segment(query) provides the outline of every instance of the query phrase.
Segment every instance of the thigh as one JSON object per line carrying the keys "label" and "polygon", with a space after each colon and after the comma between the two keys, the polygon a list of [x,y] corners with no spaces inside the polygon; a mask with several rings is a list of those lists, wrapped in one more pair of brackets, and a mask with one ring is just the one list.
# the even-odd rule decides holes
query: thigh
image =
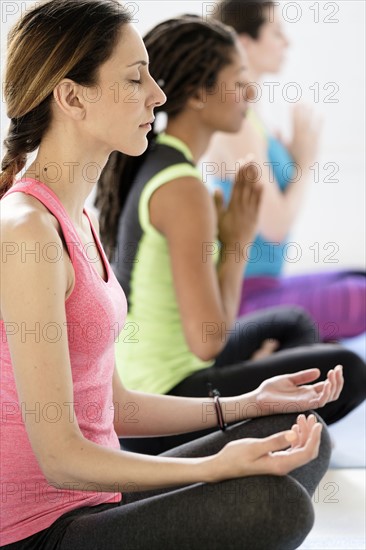
{"label": "thigh", "polygon": [[315,367],[320,370],[320,380],[325,380],[327,372],[338,364],[343,364],[344,387],[338,400],[327,404],[324,408],[319,409],[319,413],[324,420],[328,424],[338,421],[362,402],[366,396],[366,366],[362,359],[352,352],[336,344],[315,344],[315,345],[299,347],[280,351],[268,357],[254,361],[246,361],[224,367],[210,367],[193,374],[171,390],[170,394],[192,397],[202,397],[207,395],[207,382],[219,390],[222,396],[230,396],[243,394],[254,390],[265,380],[273,376],[288,374]]}
{"label": "thigh", "polygon": [[68,528],[58,548],[60,550],[84,550],[89,547],[95,550],[120,550],[159,550],[163,548],[185,550],[200,550],[207,548],[218,550],[225,548],[240,550],[247,548],[254,550],[290,550],[298,547],[311,529],[314,519],[311,499],[301,484],[289,476],[278,477],[272,476],[253,476],[210,485],[198,484],[173,490],[163,494],[149,497],[91,516],[87,514],[78,518]]}
{"label": "thigh", "polygon": [[95,506],[82,507],[69,511],[61,516],[47,528],[19,541],[0,547],[1,549],[8,550],[59,550],[61,542],[69,526],[80,517],[84,517],[86,515],[91,516],[111,509],[118,506],[120,503],[108,503]]}
{"label": "thigh", "polygon": [[276,339],[279,343],[279,350],[286,349],[302,345],[313,344],[318,342],[318,336],[314,323],[306,313],[300,308],[293,306],[286,306],[284,307],[276,307],[256,312],[239,318],[231,329],[227,331],[227,342],[223,350],[217,357],[215,362],[215,366],[225,366],[243,361],[248,360],[266,339]]}
{"label": "thigh", "polygon": [[[196,458],[216,454],[230,441],[247,438],[261,438],[290,429],[296,421],[297,415],[296,413],[267,416],[234,423],[227,428],[224,432],[217,429],[206,435],[187,442],[164,452],[159,456],[183,458]],[[293,476],[304,486],[310,495],[312,495],[319,481],[326,472],[330,460],[331,446],[328,431],[324,422],[316,412],[311,411],[323,425],[320,449],[317,459],[293,472]],[[129,493],[124,496],[124,502],[130,502],[148,496],[149,492],[139,493]],[[240,416],[239,403],[232,415]],[[166,488],[154,492],[154,494],[161,494],[167,492]]]}
{"label": "thigh", "polygon": [[[241,548],[261,549],[265,548],[283,550],[298,547],[312,526],[313,514],[310,498],[329,464],[330,444],[326,429],[324,429],[318,458],[296,471],[290,476],[254,476],[209,484],[202,483],[178,488],[125,494],[122,506],[97,514],[80,517],[70,525],[62,541],[61,550],[72,548],[76,550],[89,547],[92,540],[94,549],[122,547],[127,550],[174,548],[192,550],[206,548],[219,549],[226,547],[233,550]],[[277,415],[234,424],[225,432],[217,432],[165,453],[165,457],[194,457],[210,455],[217,452],[228,442],[245,437],[264,437],[278,431],[289,429],[295,420],[295,415]]]}
{"label": "thigh", "polygon": [[254,283],[252,292],[244,285],[239,313],[244,314],[263,308],[279,305],[294,304],[306,310],[316,322],[321,338],[328,341],[359,334],[366,330],[365,302],[366,298],[366,277],[364,272],[337,271],[282,277],[273,285],[266,285],[265,280],[261,289],[259,281],[257,290]]}
{"label": "thigh", "polygon": [[[317,344],[312,346],[299,347],[278,352],[269,357],[255,361],[246,361],[224,367],[210,367],[199,371],[188,377],[172,389],[169,394],[173,395],[191,397],[204,397],[208,395],[208,383],[218,389],[222,396],[231,396],[243,394],[254,390],[265,380],[273,376],[288,374],[315,367],[319,369],[321,374],[319,380],[325,380],[327,372],[338,364],[343,364],[344,382],[344,387],[338,400],[329,403],[317,411],[327,424],[331,424],[341,419],[363,402],[366,396],[366,366],[363,360],[356,354],[336,344]],[[215,431],[211,429],[198,432],[192,432],[174,436],[154,438],[133,438],[124,440],[122,445],[126,450],[155,455],[162,453],[167,450]]]}

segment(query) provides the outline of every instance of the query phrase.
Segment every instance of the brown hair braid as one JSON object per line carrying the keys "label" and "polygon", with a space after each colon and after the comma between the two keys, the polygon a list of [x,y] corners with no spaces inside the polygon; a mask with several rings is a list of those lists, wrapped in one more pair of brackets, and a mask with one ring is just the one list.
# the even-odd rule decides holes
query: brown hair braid
{"label": "brown hair braid", "polygon": [[38,147],[51,121],[51,104],[53,88],[64,78],[69,78],[82,85],[96,85],[98,67],[110,57],[122,26],[130,21],[130,16],[116,0],[48,0],[27,13],[17,22],[8,35],[8,51],[5,81],[5,96],[8,117],[12,120],[4,144],[7,151],[2,161],[0,179],[0,199],[11,186],[16,175],[25,166],[27,155]]}

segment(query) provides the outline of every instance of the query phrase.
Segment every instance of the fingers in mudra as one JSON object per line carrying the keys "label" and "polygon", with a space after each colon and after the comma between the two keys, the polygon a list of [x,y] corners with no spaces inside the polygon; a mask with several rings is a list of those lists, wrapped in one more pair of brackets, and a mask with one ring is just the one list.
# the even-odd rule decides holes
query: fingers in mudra
{"label": "fingers in mudra", "polygon": [[322,425],[317,421],[315,416],[311,415],[307,418],[303,415],[299,415],[296,423],[292,428],[290,432],[286,435],[286,439],[290,440],[288,448],[283,450],[279,450],[275,449],[268,452],[268,457],[264,461],[270,472],[276,475],[285,475],[294,469],[299,467],[315,459],[318,455],[321,437]]}

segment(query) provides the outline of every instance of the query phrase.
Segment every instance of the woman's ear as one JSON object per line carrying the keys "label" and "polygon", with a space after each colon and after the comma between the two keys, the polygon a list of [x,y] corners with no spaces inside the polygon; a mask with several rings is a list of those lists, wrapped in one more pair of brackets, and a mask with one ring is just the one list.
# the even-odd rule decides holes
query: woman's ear
{"label": "woman's ear", "polygon": [[194,95],[189,98],[187,102],[187,106],[196,111],[201,111],[205,106],[205,100],[207,93],[206,95],[203,91],[201,92],[197,91]]}
{"label": "woman's ear", "polygon": [[86,89],[82,86],[69,79],[64,79],[53,89],[53,94],[57,107],[67,116],[75,120],[81,120],[85,117],[86,111],[85,98],[83,93]]}
{"label": "woman's ear", "polygon": [[242,33],[243,34],[239,34],[238,38],[240,43],[245,50],[247,50],[251,47],[253,40],[250,35]]}

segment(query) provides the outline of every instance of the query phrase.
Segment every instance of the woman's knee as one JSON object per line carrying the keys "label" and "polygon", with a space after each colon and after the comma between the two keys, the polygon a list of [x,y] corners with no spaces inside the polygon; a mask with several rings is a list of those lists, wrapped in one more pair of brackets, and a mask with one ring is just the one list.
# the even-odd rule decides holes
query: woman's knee
{"label": "woman's knee", "polygon": [[334,367],[338,364],[343,365],[343,374],[345,381],[345,385],[353,391],[357,393],[361,393],[366,396],[366,367],[365,363],[361,357],[352,351],[337,344],[328,344],[328,352],[330,355],[332,363]]}
{"label": "woman's knee", "polygon": [[306,310],[298,306],[293,306],[289,315],[293,328],[301,338],[303,343],[310,344],[315,344],[319,342],[319,334],[318,329],[314,320]]}
{"label": "woman's knee", "polygon": [[283,305],[270,308],[258,313],[258,319],[262,321],[270,327],[270,331],[280,336],[280,340],[283,340],[282,344],[286,347],[318,343],[319,339],[318,329],[315,322],[307,311],[300,306],[292,305]]}
{"label": "woman's knee", "polygon": [[249,548],[253,550],[291,550],[297,548],[310,532],[314,522],[314,511],[310,497],[302,485],[289,476],[253,476],[242,480],[233,480],[222,483],[222,492],[233,501],[234,496],[235,505],[230,532],[230,539],[227,546],[233,549]]}
{"label": "woman's knee", "polygon": [[339,352],[337,355],[337,364],[343,364],[344,387],[341,394],[342,400],[346,400],[355,404],[355,406],[361,403],[366,397],[366,367],[365,363],[360,356],[348,349],[340,348]]}
{"label": "woman's knee", "polygon": [[[307,536],[313,527],[314,521],[314,510],[311,498],[303,486],[290,476],[286,476],[281,478],[272,478],[274,496],[272,509],[268,511],[267,524],[271,525],[269,540],[266,548],[273,550],[291,550],[297,548]],[[276,495],[276,486],[278,487]]]}

